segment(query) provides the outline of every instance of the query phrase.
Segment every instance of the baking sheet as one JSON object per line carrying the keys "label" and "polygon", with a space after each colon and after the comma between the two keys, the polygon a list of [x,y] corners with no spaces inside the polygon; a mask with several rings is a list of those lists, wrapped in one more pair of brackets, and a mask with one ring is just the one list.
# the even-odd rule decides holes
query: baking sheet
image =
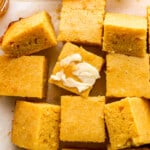
{"label": "baking sheet", "polygon": [[[31,15],[41,10],[45,10],[49,12],[51,14],[53,23],[54,23],[55,29],[58,34],[59,14],[61,6],[61,1],[59,0],[10,0],[9,8],[6,14],[2,17],[0,17],[0,36],[2,36],[5,30],[10,22],[18,19],[21,17],[26,17]],[[0,150],[18,150],[21,149],[16,147],[11,143],[10,139],[11,133],[11,126],[12,122],[15,103],[16,98],[8,97],[0,97]],[[131,14],[136,15],[145,16],[146,14],[146,6],[150,4],[150,0],[107,0],[107,4],[106,9],[107,12],[114,12]],[[71,94],[55,86],[48,84],[48,86],[47,99],[46,97],[47,102],[52,103],[59,104],[59,99],[60,95],[62,95]],[[57,47],[41,52],[38,54],[45,55],[49,60],[49,74],[50,74],[54,65],[61,48],[62,44],[60,42]],[[105,92],[105,75],[104,70],[101,75],[101,79],[97,81],[97,82],[94,88],[91,93],[91,95],[103,95]],[[96,48],[87,48],[88,50],[93,52],[98,54],[100,50]],[[0,50],[0,54],[4,54],[1,52]],[[98,55],[104,55],[102,54],[104,53],[100,54]]]}

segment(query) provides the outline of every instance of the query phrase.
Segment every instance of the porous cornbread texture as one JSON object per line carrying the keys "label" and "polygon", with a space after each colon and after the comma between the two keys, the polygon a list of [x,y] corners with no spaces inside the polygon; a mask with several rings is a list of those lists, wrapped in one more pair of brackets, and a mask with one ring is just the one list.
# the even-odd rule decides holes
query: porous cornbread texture
{"label": "porous cornbread texture", "polygon": [[119,101],[108,104],[105,105],[105,107],[104,111],[106,124],[108,131],[110,141],[112,149],[120,149],[132,146],[137,146],[149,143],[150,141],[150,101],[135,97],[130,98],[128,97]]}
{"label": "porous cornbread texture", "polygon": [[78,96],[62,96],[61,99],[61,116],[60,135],[60,140],[64,142],[84,142],[88,143],[89,142],[96,143],[100,143],[105,141],[105,136],[104,117],[104,111],[105,97],[99,97],[101,96],[95,97],[91,97],[85,98]]}
{"label": "porous cornbread texture", "polygon": [[149,48],[148,46],[149,50],[150,53],[150,6],[148,6],[147,9],[147,15],[148,27],[148,41],[149,43],[148,42]]}
{"label": "porous cornbread texture", "polygon": [[30,97],[43,98],[45,95],[45,83],[47,75],[47,62],[44,56],[24,56],[17,58],[11,58],[4,56],[0,56],[0,95],[5,96],[13,96]]}
{"label": "porous cornbread texture", "polygon": [[146,55],[146,48],[147,28],[147,21],[145,17],[139,16],[135,16],[123,14],[109,13],[107,13],[105,17],[104,24],[104,31],[103,46],[103,50],[109,52],[113,52],[135,56],[142,56],[142,57]]}
{"label": "porous cornbread texture", "polygon": [[[54,67],[52,74],[53,75],[55,75],[62,70],[63,70],[67,78],[71,78],[75,80],[80,81],[80,79],[74,75],[73,74],[73,73],[76,68],[76,66],[75,66],[77,62],[71,62],[69,65],[65,66],[61,66],[61,60],[62,60],[68,56],[71,56],[73,54],[80,54],[80,55],[82,58],[82,62],[86,62],[93,66],[94,67],[98,70],[98,72],[100,71],[103,65],[104,61],[105,60],[101,57],[87,51],[81,47],[79,47],[75,45],[70,43],[66,43],[63,48],[59,56],[55,66]],[[81,92],[80,93],[76,87],[73,87],[65,86],[63,82],[58,80],[55,80],[51,77],[50,76],[49,82],[54,84],[60,87],[77,94],[86,97],[88,96],[90,91],[91,91],[92,87],[90,87],[85,90]],[[81,72],[84,73],[84,71]],[[91,77],[92,79],[92,76]]]}
{"label": "porous cornbread texture", "polygon": [[106,1],[102,0],[63,0],[62,2],[63,8],[68,9],[81,9],[94,10],[99,9],[97,10],[102,10],[104,13],[105,9]]}
{"label": "porous cornbread texture", "polygon": [[60,106],[52,105],[53,104],[39,103],[34,103],[21,101],[17,101],[15,109],[12,132],[12,142],[16,145],[23,148],[27,149],[38,150],[57,150],[59,145],[59,132],[60,112]]}
{"label": "porous cornbread texture", "polygon": [[58,43],[57,42],[55,34],[51,20],[51,18],[47,12],[43,11],[24,19],[19,19],[21,20],[11,23],[10,25],[6,31],[3,37],[1,45],[2,49],[8,56],[17,57],[24,55],[28,55],[41,50],[46,49],[50,47],[54,46]]}
{"label": "porous cornbread texture", "polygon": [[103,21],[105,9],[105,0],[93,0],[95,1],[89,0],[88,1],[82,0],[63,0],[62,4],[61,17],[60,21],[59,30],[58,40],[61,41],[66,41],[91,45],[101,45],[102,35]]}
{"label": "porous cornbread texture", "polygon": [[106,57],[107,68],[106,71],[106,95],[112,97],[130,97],[134,96],[139,97],[147,97],[147,91],[149,80],[149,56],[148,54],[143,57],[139,57],[129,56],[121,54],[108,54]]}

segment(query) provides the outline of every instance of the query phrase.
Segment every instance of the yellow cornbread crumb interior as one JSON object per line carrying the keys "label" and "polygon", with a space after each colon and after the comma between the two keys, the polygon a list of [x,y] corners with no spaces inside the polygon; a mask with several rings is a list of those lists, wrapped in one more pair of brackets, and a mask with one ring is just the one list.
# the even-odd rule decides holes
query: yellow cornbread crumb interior
{"label": "yellow cornbread crumb interior", "polygon": [[47,12],[43,11],[41,12],[40,12],[31,16],[12,23],[11,24],[6,31],[3,37],[2,42],[2,50],[9,56],[18,57],[24,55],[28,55],[53,46],[56,46],[57,44],[56,36],[54,30],[51,20],[51,18]]}
{"label": "yellow cornbread crumb interior", "polygon": [[0,95],[5,96],[12,96],[31,97],[41,98],[45,97],[46,91],[45,92],[45,87],[47,75],[47,62],[44,56],[24,56],[17,58],[11,58],[4,56],[0,56]]}
{"label": "yellow cornbread crumb interior", "polygon": [[63,0],[62,4],[61,17],[60,21],[59,30],[58,41],[64,41],[69,42],[80,43],[88,45],[102,45],[102,32],[104,16],[106,1],[104,0],[98,0],[94,1],[88,0],[89,1],[82,0],[84,1],[77,0],[73,1]]}
{"label": "yellow cornbread crumb interior", "polygon": [[28,149],[43,150],[49,149],[54,150],[58,149],[59,145],[59,127],[60,117],[59,119],[60,113],[60,106],[52,105],[53,104],[39,103],[34,103],[22,101],[17,101],[15,109],[14,119],[13,123],[12,134],[12,142],[20,147]]}
{"label": "yellow cornbread crumb interior", "polygon": [[130,97],[134,96],[139,97],[147,97],[147,92],[146,90],[148,86],[150,77],[149,68],[149,57],[148,53],[145,57],[137,57],[129,56],[121,54],[108,54],[106,57],[107,70],[106,73],[106,95],[110,97]]}
{"label": "yellow cornbread crumb interior", "polygon": [[105,119],[109,135],[111,146],[114,149],[120,149],[132,146],[137,146],[149,143],[150,141],[150,117],[149,119],[150,111],[150,101],[135,97],[130,98],[128,97],[119,101],[105,105],[105,109],[104,111],[105,115]]}
{"label": "yellow cornbread crumb interior", "polygon": [[104,111],[105,97],[101,96],[84,98],[79,96],[61,96],[61,115],[60,134],[60,140],[66,142],[87,142],[100,143],[105,141],[105,136],[104,117]]}
{"label": "yellow cornbread crumb interior", "polygon": [[143,57],[146,55],[146,50],[147,26],[147,22],[146,17],[140,16],[129,15],[116,13],[106,13],[105,19],[104,22],[104,29],[103,46],[103,50],[107,52],[118,53],[134,56]]}
{"label": "yellow cornbread crumb interior", "polygon": [[68,9],[81,9],[85,10],[83,9],[90,10],[103,10],[103,14],[105,10],[106,1],[102,0],[62,0],[62,2],[63,8]]}

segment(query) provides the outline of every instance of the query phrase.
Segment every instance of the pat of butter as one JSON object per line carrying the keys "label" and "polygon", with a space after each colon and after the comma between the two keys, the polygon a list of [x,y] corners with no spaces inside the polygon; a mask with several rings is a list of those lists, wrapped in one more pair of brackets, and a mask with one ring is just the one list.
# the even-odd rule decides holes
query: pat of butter
{"label": "pat of butter", "polygon": [[81,92],[89,88],[90,85],[86,83],[79,82],[75,80],[72,78],[66,78],[66,76],[63,71],[59,71],[61,72],[57,72],[56,75],[51,75],[51,79],[58,81],[62,81],[64,85],[65,86],[73,88],[77,88],[79,92]]}
{"label": "pat of butter", "polygon": [[62,81],[60,80],[65,81],[66,80],[66,76],[63,71],[59,71],[61,72],[57,72],[56,75],[51,75],[51,79],[58,81]]}
{"label": "pat of butter", "polygon": [[56,73],[56,75],[51,75],[51,79],[54,80],[58,81],[62,81],[64,86],[75,88],[77,88],[79,92],[82,92],[93,86],[98,78],[100,78],[99,72],[98,71],[95,67],[90,64],[86,62],[81,62],[82,60],[82,56],[80,54],[76,53],[69,56],[68,56],[60,61],[60,65],[63,66],[67,66],[72,62],[78,62],[75,64],[75,68],[76,68],[72,73],[73,75],[77,77],[80,81],[77,81],[70,77],[68,79],[64,73],[64,72],[62,69],[61,71]]}
{"label": "pat of butter", "polygon": [[73,75],[77,76],[83,83],[86,83],[90,85],[91,86],[93,86],[95,83],[96,79],[100,78],[100,76],[98,70],[94,67],[88,63],[84,62],[80,63],[79,62],[76,66],[76,69],[73,73]]}
{"label": "pat of butter", "polygon": [[75,61],[79,62],[82,61],[82,56],[80,54],[76,53],[74,54],[73,54],[69,56],[66,57],[60,61],[60,65],[62,66],[66,66],[70,64],[72,62],[77,62]]}

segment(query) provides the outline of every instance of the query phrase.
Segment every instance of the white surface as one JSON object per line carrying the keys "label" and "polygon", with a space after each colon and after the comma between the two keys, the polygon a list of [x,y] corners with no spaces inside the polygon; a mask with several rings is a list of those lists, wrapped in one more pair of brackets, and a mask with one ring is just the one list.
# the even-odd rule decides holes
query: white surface
{"label": "white surface", "polygon": [[[53,22],[55,22],[55,28],[57,32],[58,24],[58,16],[59,16],[58,12],[57,12],[60,7],[60,0],[33,0],[33,3],[32,0],[10,0],[10,5],[8,11],[6,15],[0,18],[0,36],[2,35],[10,22],[16,20],[20,17],[25,17],[30,15],[41,10],[47,10],[52,16]],[[17,150],[18,148],[11,144],[10,140],[11,122],[12,124],[13,115],[15,100],[12,98],[4,97],[0,97],[0,150]],[[142,16],[146,15],[146,7],[149,3],[150,6],[150,0],[107,0],[107,5],[106,10],[109,12],[119,12],[137,15],[142,15]]]}
{"label": "white surface", "polygon": [[112,12],[124,13],[129,14],[144,16],[146,15],[146,9],[147,5],[150,5],[150,0],[107,0],[107,11]]}

